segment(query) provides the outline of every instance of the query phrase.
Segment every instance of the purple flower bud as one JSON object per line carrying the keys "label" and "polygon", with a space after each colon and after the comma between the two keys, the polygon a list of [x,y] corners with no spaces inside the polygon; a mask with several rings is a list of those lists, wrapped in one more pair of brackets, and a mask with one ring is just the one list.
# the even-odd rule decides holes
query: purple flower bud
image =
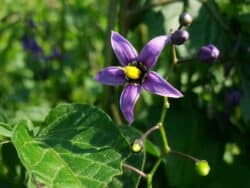
{"label": "purple flower bud", "polygon": [[213,63],[219,56],[220,52],[217,47],[212,44],[209,44],[209,45],[201,47],[199,52],[198,55],[199,60],[205,63]]}
{"label": "purple flower bud", "polygon": [[62,56],[62,55],[61,51],[57,48],[56,48],[54,49],[53,50],[53,51],[51,55],[52,58],[56,59],[60,59]]}
{"label": "purple flower bud", "polygon": [[26,35],[25,34],[22,38],[22,44],[24,49],[31,52],[35,55],[38,55],[42,53],[42,49],[41,47],[33,37]]}
{"label": "purple flower bud", "polygon": [[185,12],[183,13],[179,16],[179,21],[180,25],[185,26],[189,26],[192,22],[192,16],[188,13]]}
{"label": "purple flower bud", "polygon": [[242,92],[240,90],[234,89],[227,93],[226,98],[228,104],[232,106],[236,106],[240,104],[240,101],[242,96]]}
{"label": "purple flower bud", "polygon": [[171,40],[172,44],[179,45],[183,44],[183,43],[189,39],[189,33],[187,31],[183,30],[178,30],[174,32],[171,36]]}

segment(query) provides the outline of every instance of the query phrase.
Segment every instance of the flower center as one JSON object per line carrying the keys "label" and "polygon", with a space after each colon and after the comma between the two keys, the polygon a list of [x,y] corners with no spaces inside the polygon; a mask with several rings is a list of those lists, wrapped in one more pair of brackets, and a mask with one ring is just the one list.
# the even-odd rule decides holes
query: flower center
{"label": "flower center", "polygon": [[142,72],[138,67],[131,65],[126,66],[124,68],[124,72],[127,78],[133,80],[137,80],[141,78]]}

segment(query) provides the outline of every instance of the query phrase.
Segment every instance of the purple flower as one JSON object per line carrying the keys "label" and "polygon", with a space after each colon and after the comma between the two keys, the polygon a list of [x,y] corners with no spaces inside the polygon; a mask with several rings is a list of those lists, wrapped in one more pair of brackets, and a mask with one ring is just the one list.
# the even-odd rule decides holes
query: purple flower
{"label": "purple flower", "polygon": [[22,44],[24,49],[31,52],[35,55],[38,55],[42,53],[42,49],[40,45],[37,42],[32,36],[24,35],[22,38]]}
{"label": "purple flower", "polygon": [[155,65],[160,54],[165,45],[170,42],[170,37],[165,35],[156,37],[149,41],[142,50],[139,55],[131,43],[118,33],[113,31],[111,35],[111,42],[113,50],[120,63],[123,66],[114,66],[108,67],[102,70],[97,74],[95,79],[103,84],[115,86],[115,85],[126,84],[120,98],[120,107],[123,114],[125,118],[130,124],[133,122],[134,118],[133,110],[136,102],[138,99],[142,88],[149,92],[159,95],[168,97],[177,98],[182,97],[183,95],[158,74],[154,72],[149,69]]}
{"label": "purple flower", "polygon": [[236,89],[234,89],[227,93],[226,98],[228,104],[232,106],[236,106],[240,104],[240,101],[242,96],[242,92],[240,90]]}
{"label": "purple flower", "polygon": [[200,52],[199,50],[198,56],[199,60],[206,63],[213,63],[219,56],[220,52],[217,47],[212,44],[209,44],[209,45],[201,47]]}
{"label": "purple flower", "polygon": [[58,48],[54,48],[51,54],[44,57],[45,62],[48,62],[52,60],[56,59],[60,60],[62,57],[62,53]]}

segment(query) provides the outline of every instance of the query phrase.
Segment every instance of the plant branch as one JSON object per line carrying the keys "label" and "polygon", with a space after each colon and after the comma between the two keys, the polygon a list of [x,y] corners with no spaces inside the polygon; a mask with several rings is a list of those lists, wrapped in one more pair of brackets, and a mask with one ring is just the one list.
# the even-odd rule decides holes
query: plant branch
{"label": "plant branch", "polygon": [[159,123],[158,124],[160,132],[163,142],[164,148],[164,152],[167,153],[168,153],[170,149],[169,147],[167,138],[164,127],[163,126],[164,121],[168,107],[169,107],[168,98],[166,97],[164,97],[164,103],[163,105],[161,114]]}
{"label": "plant branch", "polygon": [[147,188],[152,188],[152,183],[153,177],[160,164],[162,160],[161,158],[157,158],[159,159],[157,160],[149,174],[147,176]]}
{"label": "plant branch", "polygon": [[186,159],[196,162],[200,161],[200,160],[188,154],[182,153],[182,152],[171,149],[169,150],[169,154],[172,154]]}
{"label": "plant branch", "polygon": [[153,132],[159,129],[160,128],[159,124],[158,124],[154,126],[149,129],[142,135],[140,139],[145,140],[147,136],[151,134]]}
{"label": "plant branch", "polygon": [[128,169],[138,174],[139,175],[144,178],[147,178],[147,174],[146,174],[142,171],[136,168],[135,167],[125,163],[124,162],[123,167]]}

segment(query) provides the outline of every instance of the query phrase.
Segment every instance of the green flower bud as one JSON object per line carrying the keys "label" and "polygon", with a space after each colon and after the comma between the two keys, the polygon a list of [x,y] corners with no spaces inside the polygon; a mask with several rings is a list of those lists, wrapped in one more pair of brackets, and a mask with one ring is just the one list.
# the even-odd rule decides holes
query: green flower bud
{"label": "green flower bud", "polygon": [[137,139],[133,142],[132,147],[132,151],[136,153],[141,152],[142,151],[144,147],[144,143],[142,139]]}
{"label": "green flower bud", "polygon": [[201,160],[195,163],[196,167],[196,170],[198,174],[202,176],[206,176],[208,175],[210,171],[210,167],[207,161],[205,160]]}
{"label": "green flower bud", "polygon": [[192,16],[188,13],[185,12],[183,13],[179,16],[179,21],[180,25],[185,26],[189,26],[192,22]]}

